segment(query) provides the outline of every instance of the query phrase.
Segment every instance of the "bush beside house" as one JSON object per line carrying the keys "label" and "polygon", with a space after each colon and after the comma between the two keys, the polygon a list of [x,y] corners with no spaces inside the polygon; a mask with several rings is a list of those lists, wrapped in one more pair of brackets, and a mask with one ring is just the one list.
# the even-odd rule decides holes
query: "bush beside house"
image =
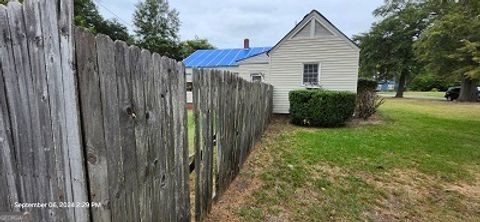
{"label": "bush beside house", "polygon": [[377,112],[378,108],[384,103],[384,99],[376,94],[376,89],[378,84],[377,81],[366,79],[359,79],[357,89],[357,97],[355,111],[355,118],[361,118],[366,120],[370,117]]}
{"label": "bush beside house", "polygon": [[365,120],[366,120],[376,113],[379,107],[384,103],[384,99],[381,96],[377,95],[375,91],[371,91],[368,90],[361,92],[360,91],[357,95],[357,100],[355,112],[355,117],[357,118],[361,118]]}
{"label": "bush beside house", "polygon": [[290,109],[290,120],[292,124],[305,126],[326,127],[335,127],[343,124],[352,117],[355,109],[356,94],[349,92],[327,91],[329,90],[314,89],[316,90],[294,90],[289,93]]}
{"label": "bush beside house", "polygon": [[375,91],[377,89],[378,83],[377,81],[368,79],[359,79],[358,82],[357,87],[357,91],[358,93],[366,91]]}

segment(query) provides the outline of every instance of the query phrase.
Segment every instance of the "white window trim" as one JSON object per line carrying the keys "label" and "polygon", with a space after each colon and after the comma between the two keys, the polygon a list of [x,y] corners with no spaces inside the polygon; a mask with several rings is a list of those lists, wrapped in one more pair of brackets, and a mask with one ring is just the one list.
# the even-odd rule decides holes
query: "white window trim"
{"label": "white window trim", "polygon": [[[309,89],[323,88],[322,87],[320,84],[321,80],[322,68],[322,63],[317,61],[315,62],[305,62],[301,64],[301,82],[300,86]],[[318,66],[318,74],[317,81],[318,79],[317,85],[313,85],[305,84],[304,81],[304,65],[308,65],[306,64],[317,64]]]}
{"label": "white window trim", "polygon": [[260,76],[261,78],[261,82],[264,82],[264,74],[261,72],[251,72],[250,75],[250,81],[253,82],[253,81],[252,77],[256,76]]}

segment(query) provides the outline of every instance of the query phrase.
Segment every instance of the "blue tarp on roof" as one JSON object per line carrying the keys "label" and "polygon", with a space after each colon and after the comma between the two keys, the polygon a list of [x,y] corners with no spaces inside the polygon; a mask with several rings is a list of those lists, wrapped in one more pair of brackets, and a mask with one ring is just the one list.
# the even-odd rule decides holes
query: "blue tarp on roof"
{"label": "blue tarp on roof", "polygon": [[270,50],[272,47],[256,47],[252,48],[225,49],[202,50],[198,50],[191,55],[185,59],[183,61],[186,67],[191,68],[205,68],[226,67],[230,67],[237,66],[238,61],[246,58],[261,54]]}

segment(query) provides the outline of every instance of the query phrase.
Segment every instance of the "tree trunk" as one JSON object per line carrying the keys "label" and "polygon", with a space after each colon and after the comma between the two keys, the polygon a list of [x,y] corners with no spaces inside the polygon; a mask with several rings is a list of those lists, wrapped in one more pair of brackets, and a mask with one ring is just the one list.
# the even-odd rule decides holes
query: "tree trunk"
{"label": "tree trunk", "polygon": [[477,88],[478,80],[472,80],[466,77],[465,76],[462,80],[460,94],[458,100],[458,101],[465,102],[476,102],[478,99],[478,92]]}
{"label": "tree trunk", "polygon": [[402,70],[399,80],[397,91],[395,98],[403,98],[403,94],[405,90],[406,79],[407,73],[405,70]]}

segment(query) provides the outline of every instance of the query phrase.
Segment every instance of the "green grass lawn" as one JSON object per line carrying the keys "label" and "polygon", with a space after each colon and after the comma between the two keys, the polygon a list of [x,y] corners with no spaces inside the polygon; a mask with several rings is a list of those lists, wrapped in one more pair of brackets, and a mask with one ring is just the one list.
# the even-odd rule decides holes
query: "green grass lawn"
{"label": "green grass lawn", "polygon": [[187,114],[188,116],[188,140],[189,150],[189,154],[192,155],[194,154],[194,143],[195,127],[194,118],[192,110],[188,110]]}
{"label": "green grass lawn", "polygon": [[[444,98],[445,92],[420,92],[412,91],[408,91],[404,93],[404,97],[408,98],[409,97],[415,97],[424,98],[422,97],[429,98]],[[395,96],[396,92],[380,92],[377,94],[387,97],[391,97]]]}
{"label": "green grass lawn", "polygon": [[[331,220],[350,221],[354,220],[369,221],[480,221],[480,105],[455,103],[443,101],[403,99],[387,99],[380,111],[380,120],[373,124],[361,124],[342,128],[322,129],[303,128],[290,125],[286,120],[275,121],[250,159],[236,183],[251,184],[238,193],[239,197],[226,196],[226,200],[232,207],[224,206],[220,209],[221,213],[238,217],[240,221],[262,221],[279,219],[283,221],[320,221]],[[237,185],[231,185],[232,193],[239,189]]]}

